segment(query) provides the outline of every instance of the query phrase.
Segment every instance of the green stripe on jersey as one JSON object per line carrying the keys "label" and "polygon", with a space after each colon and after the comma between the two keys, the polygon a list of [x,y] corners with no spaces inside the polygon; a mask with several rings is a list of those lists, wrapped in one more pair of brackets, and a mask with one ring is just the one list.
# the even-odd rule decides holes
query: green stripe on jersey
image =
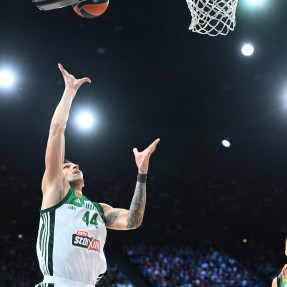
{"label": "green stripe on jersey", "polygon": [[48,247],[49,231],[50,231],[49,227],[49,223],[50,217],[48,212],[46,215],[46,231],[44,241],[44,255],[45,255],[44,259],[46,272],[45,275],[49,275],[48,266]]}
{"label": "green stripe on jersey", "polygon": [[49,275],[52,276],[53,276],[53,256],[54,238],[55,220],[55,210],[51,212],[50,211],[50,216],[49,233],[48,251],[48,265]]}
{"label": "green stripe on jersey", "polygon": [[46,243],[48,234],[48,215],[50,214],[43,214],[42,218],[43,222],[44,229],[43,230],[43,235],[41,239],[42,250],[41,252],[43,257],[44,263],[44,275],[46,275],[48,274],[46,266],[46,248],[47,250],[46,245],[47,245]]}
{"label": "green stripe on jersey", "polygon": [[43,220],[42,218],[42,224],[39,237],[39,246],[40,252],[42,249],[42,239],[44,227]]}
{"label": "green stripe on jersey", "polygon": [[52,276],[53,274],[53,252],[54,242],[55,220],[55,210],[50,212],[41,214],[42,219],[42,223],[40,235],[39,242],[40,251],[42,255],[44,263],[44,269],[43,271],[44,275],[48,275]]}

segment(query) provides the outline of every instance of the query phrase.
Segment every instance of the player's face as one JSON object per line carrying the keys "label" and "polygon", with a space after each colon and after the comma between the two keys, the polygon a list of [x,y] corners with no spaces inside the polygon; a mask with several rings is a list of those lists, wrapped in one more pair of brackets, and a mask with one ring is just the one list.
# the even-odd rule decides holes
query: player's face
{"label": "player's face", "polygon": [[66,163],[64,164],[63,165],[63,170],[64,174],[68,181],[71,185],[77,185],[82,183],[83,185],[83,174],[79,168],[79,165],[72,163]]}
{"label": "player's face", "polygon": [[285,245],[285,254],[287,257],[287,245]]}

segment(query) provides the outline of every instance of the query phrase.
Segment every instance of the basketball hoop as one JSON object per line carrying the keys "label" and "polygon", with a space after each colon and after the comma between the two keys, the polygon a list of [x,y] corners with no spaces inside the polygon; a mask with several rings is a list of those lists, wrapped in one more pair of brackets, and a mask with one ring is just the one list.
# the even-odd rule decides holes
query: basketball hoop
{"label": "basketball hoop", "polygon": [[192,21],[189,30],[202,34],[206,34],[210,36],[227,35],[230,30],[233,31],[236,25],[236,11],[238,0],[186,0],[192,16]]}

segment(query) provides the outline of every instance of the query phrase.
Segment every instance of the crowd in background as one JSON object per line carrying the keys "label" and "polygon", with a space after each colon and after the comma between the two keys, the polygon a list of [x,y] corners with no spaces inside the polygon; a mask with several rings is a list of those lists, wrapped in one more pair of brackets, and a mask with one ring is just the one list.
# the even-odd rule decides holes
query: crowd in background
{"label": "crowd in background", "polygon": [[96,284],[96,286],[103,287],[133,287],[133,286],[130,280],[126,274],[121,271],[118,265],[113,265],[115,266],[109,266],[107,271],[103,278]]}
{"label": "crowd in background", "polygon": [[[147,204],[143,224],[140,229],[131,233],[122,233],[116,240],[123,240],[129,248],[130,264],[139,266],[143,276],[156,286],[211,286],[210,280],[216,282],[227,281],[226,286],[237,286],[235,282],[241,280],[242,286],[257,286],[268,286],[284,263],[284,247],[286,231],[284,218],[280,212],[284,210],[285,188],[266,179],[240,176],[235,178],[220,173],[208,176],[176,174],[168,177],[149,173],[147,187]],[[0,165],[0,214],[1,242],[1,265],[0,282],[4,282],[9,287],[20,286],[25,287],[41,281],[37,260],[33,257],[39,220],[39,209],[41,205],[41,171],[27,171]],[[133,195],[137,175],[125,173],[114,174],[104,170],[84,171],[85,183],[84,194],[93,201],[106,203],[116,207],[128,208]],[[121,280],[125,277],[120,270],[112,271],[101,283],[111,287],[110,282],[123,282],[129,284],[129,280]],[[191,238],[203,238],[222,243],[224,250],[212,245],[193,246]],[[274,237],[279,238],[280,247],[275,240],[264,240],[264,235],[276,232]],[[144,238],[145,242],[135,250],[130,244]],[[18,239],[9,245],[9,236],[16,238],[19,233],[24,234],[24,239]],[[150,239],[165,243],[166,247],[162,249],[160,242],[151,247],[149,243]],[[185,248],[174,247],[175,242],[184,244]],[[245,244],[241,243],[245,233],[248,240]],[[168,275],[168,271],[175,270],[172,276]],[[26,237],[32,237],[31,241],[25,241]],[[107,240],[114,240],[109,235]],[[238,236],[238,243],[234,238]]]}
{"label": "crowd in background", "polygon": [[40,282],[41,274],[37,260],[35,249],[35,244],[30,240],[17,238],[13,238],[9,236],[0,236],[0,252],[1,256],[0,263],[0,281],[3,286],[12,287],[30,287]]}
{"label": "crowd in background", "polygon": [[248,286],[259,287],[264,286],[253,273],[236,260],[230,257],[223,251],[217,248],[210,242],[203,242],[205,243],[195,244],[171,246],[147,246],[143,244],[134,245],[127,247],[126,251],[131,263],[138,266],[143,276],[147,278],[152,284],[152,286],[161,287],[159,286],[174,287],[194,287],[223,286],[227,287],[238,286]]}

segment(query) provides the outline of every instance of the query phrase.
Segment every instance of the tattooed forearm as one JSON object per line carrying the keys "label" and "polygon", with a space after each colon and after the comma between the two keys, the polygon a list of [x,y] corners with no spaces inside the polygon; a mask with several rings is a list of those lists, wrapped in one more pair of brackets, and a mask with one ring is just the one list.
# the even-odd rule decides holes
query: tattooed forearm
{"label": "tattooed forearm", "polygon": [[143,183],[137,182],[135,191],[131,204],[128,215],[128,223],[126,227],[130,229],[136,228],[140,226],[142,222],[145,208],[146,200],[146,183]]}
{"label": "tattooed forearm", "polygon": [[105,222],[106,226],[111,226],[115,222],[119,215],[122,210],[118,210],[120,211],[116,211],[108,213],[105,217]]}

